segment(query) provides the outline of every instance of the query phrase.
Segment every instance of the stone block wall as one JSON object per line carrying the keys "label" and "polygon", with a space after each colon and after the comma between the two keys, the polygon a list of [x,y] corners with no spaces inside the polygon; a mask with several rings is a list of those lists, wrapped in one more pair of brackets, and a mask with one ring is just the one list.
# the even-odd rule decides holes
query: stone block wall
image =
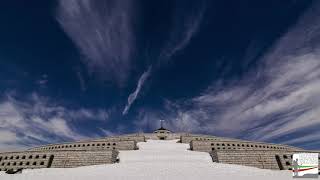
{"label": "stone block wall", "polygon": [[[292,155],[295,153],[299,153],[299,151],[271,150],[215,150],[210,152],[210,154],[214,162],[230,164],[236,164],[240,165],[249,166],[265,169],[282,170],[292,170]],[[303,151],[306,152],[311,152],[309,151]],[[319,162],[320,164],[320,160],[319,158]],[[301,150],[300,153],[302,153]]]}
{"label": "stone block wall", "polygon": [[224,140],[226,141],[235,140],[237,139],[226,138],[213,136],[203,135],[187,134],[183,134],[185,135],[181,135],[180,140],[181,143],[189,143],[194,140],[199,141],[217,141],[215,140],[219,141]]}
{"label": "stone block wall", "polygon": [[81,150],[69,151],[48,151],[47,152],[41,151],[34,151],[14,152],[10,152],[0,153],[0,171],[5,171],[11,169],[19,169],[21,168],[26,169],[45,168],[56,167],[54,168],[74,167],[90,165],[104,164],[113,163],[117,161],[118,151],[114,150],[107,151],[105,150],[89,151]]}
{"label": "stone block wall", "polygon": [[0,153],[0,170],[3,171],[10,169],[29,168],[46,168],[48,165],[51,154],[52,153],[36,152],[9,152],[7,153]]}
{"label": "stone block wall", "polygon": [[[181,136],[185,134],[183,133],[168,133],[163,136],[165,136],[165,140],[169,140],[180,139]],[[144,134],[147,141],[149,139],[155,140],[159,140],[159,135],[160,135],[162,134],[152,133],[146,133]]]}
{"label": "stone block wall", "polygon": [[72,143],[54,144],[29,149],[29,151],[49,151],[78,150],[134,150],[138,149],[136,141],[112,141],[105,141],[107,140],[100,141],[96,140],[94,141],[84,141]]}
{"label": "stone block wall", "polygon": [[172,134],[168,134],[166,139],[169,140],[180,139],[181,137],[182,136],[186,134],[184,133],[170,133]]}
{"label": "stone block wall", "polygon": [[192,140],[190,143],[190,149],[195,151],[210,152],[214,150],[299,150],[299,148],[291,147],[292,146],[274,144],[268,143],[257,142],[247,141],[224,141],[218,140],[202,141]]}
{"label": "stone block wall", "polygon": [[216,150],[218,151],[213,151],[210,153],[213,159],[213,161],[221,163],[232,164],[236,164],[240,165],[249,166],[265,169],[280,169],[276,159],[275,155],[280,153],[281,152],[273,151],[268,151],[248,150],[228,150],[222,151]]}
{"label": "stone block wall", "polygon": [[141,142],[145,142],[146,138],[145,140],[145,137],[143,133],[138,133],[134,134],[128,134],[119,136],[115,136],[111,137],[102,138],[102,140],[108,140],[123,141],[132,141]]}
{"label": "stone block wall", "polygon": [[137,133],[135,134],[129,134],[125,135],[108,137],[96,139],[88,140],[73,142],[57,144],[51,144],[43,146],[41,146],[29,149],[30,151],[49,150],[94,150],[107,148],[106,149],[127,150],[133,150],[137,149],[137,142],[145,142],[145,136],[141,133]]}
{"label": "stone block wall", "polygon": [[96,165],[101,164],[106,164],[115,163],[117,160],[118,151],[115,150],[111,151],[103,151],[99,150],[95,151],[83,151],[79,150],[81,151],[66,151],[59,153],[55,153],[54,156],[51,167],[54,168],[70,168],[82,166]]}
{"label": "stone block wall", "polygon": [[157,135],[158,134],[150,133],[145,133],[144,135],[146,139],[147,140],[151,139],[152,140],[158,140],[159,139]]}

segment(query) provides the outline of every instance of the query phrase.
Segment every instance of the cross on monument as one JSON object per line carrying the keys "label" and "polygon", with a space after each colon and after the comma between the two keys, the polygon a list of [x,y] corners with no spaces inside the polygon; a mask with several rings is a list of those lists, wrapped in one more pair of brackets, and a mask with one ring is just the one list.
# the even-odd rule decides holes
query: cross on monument
{"label": "cross on monument", "polygon": [[160,120],[160,124],[161,128],[163,128],[163,124],[164,120]]}

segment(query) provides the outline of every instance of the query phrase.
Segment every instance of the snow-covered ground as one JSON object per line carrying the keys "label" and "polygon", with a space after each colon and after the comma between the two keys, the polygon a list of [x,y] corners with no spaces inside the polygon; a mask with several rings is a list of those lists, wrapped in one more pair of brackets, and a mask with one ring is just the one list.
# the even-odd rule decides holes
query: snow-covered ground
{"label": "snow-covered ground", "polygon": [[208,180],[219,179],[228,180],[243,179],[262,180],[266,179],[275,180],[283,180],[288,179],[292,180],[291,172],[287,171],[280,171],[264,170],[256,168],[227,164],[213,163],[208,153],[189,151],[189,145],[187,144],[176,143],[177,140],[170,141],[150,140],[147,142],[137,143],[140,149],[136,151],[120,151],[120,163],[65,169],[53,169],[55,168],[46,169],[24,170],[22,174],[8,175],[2,172],[0,175],[0,180],[126,180],[130,179],[137,180],[181,180]]}

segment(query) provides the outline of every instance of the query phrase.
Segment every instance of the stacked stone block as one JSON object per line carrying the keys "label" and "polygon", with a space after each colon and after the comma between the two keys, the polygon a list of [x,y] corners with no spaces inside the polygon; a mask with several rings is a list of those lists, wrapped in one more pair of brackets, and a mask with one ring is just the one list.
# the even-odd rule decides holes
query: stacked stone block
{"label": "stacked stone block", "polygon": [[186,143],[190,142],[190,149],[194,151],[209,152],[214,162],[243,165],[266,169],[291,170],[292,156],[295,153],[313,153],[315,152],[320,153],[317,151],[310,151],[295,147],[286,145],[258,142],[241,140],[228,138],[224,138],[212,136],[196,135],[187,135],[185,136],[181,136],[181,142]]}
{"label": "stacked stone block", "polygon": [[[169,134],[165,134],[165,140],[169,140],[180,139],[181,136],[185,134],[186,133],[167,133]],[[145,133],[144,135],[147,141],[148,139],[155,140],[159,140],[159,138],[161,135],[162,134],[154,133]]]}
{"label": "stacked stone block", "polygon": [[136,133],[134,134],[121,135],[119,136],[109,137],[103,138],[103,140],[107,140],[122,141],[129,141],[144,142],[146,141],[145,137],[143,133]]}
{"label": "stacked stone block", "polygon": [[49,151],[78,150],[134,150],[138,149],[136,141],[128,140],[119,141],[113,140],[112,141],[108,140],[103,140],[97,141],[99,140],[96,140],[92,141],[84,141],[72,143],[54,144],[28,149],[31,151]]}
{"label": "stacked stone block", "polygon": [[26,151],[18,152],[10,152],[0,153],[0,170],[4,170],[26,168],[48,168],[52,167],[57,168],[74,167],[92,165],[111,163],[117,162],[118,150],[134,150],[138,149],[137,142],[145,142],[145,136],[140,134],[132,134],[130,135],[126,135],[114,137],[110,137],[98,139],[83,141],[69,143],[55,144],[51,144],[44,146],[32,148]]}
{"label": "stacked stone block", "polygon": [[82,166],[96,165],[101,164],[107,164],[114,163],[117,161],[118,151],[115,150],[111,151],[98,151],[100,150],[94,151],[84,151],[78,150],[80,151],[65,151],[62,153],[55,153],[55,155],[52,164],[51,168],[70,168]]}
{"label": "stacked stone block", "polygon": [[190,149],[195,151],[210,152],[214,150],[300,150],[300,148],[296,148],[291,146],[274,144],[270,143],[255,142],[249,141],[231,141],[211,140],[202,141],[198,140],[192,140],[190,143]]}
{"label": "stacked stone block", "polygon": [[273,151],[253,150],[216,150],[218,151],[213,151],[210,153],[213,159],[213,161],[221,163],[232,164],[236,164],[240,165],[249,166],[265,169],[279,169],[279,168],[275,155],[280,154],[280,152],[278,151]]}
{"label": "stacked stone block", "polygon": [[74,151],[50,151],[46,152],[42,151],[32,151],[16,152],[12,152],[0,153],[0,170],[5,171],[11,169],[27,169],[44,168],[48,168],[52,167],[56,168],[75,167],[87,165],[92,165],[113,163],[117,161],[118,151],[114,150],[110,151],[101,150],[103,151],[96,150],[98,151],[72,150]]}
{"label": "stacked stone block", "polygon": [[180,142],[185,143],[189,143],[194,140],[199,141],[216,141],[223,140],[228,141],[235,140],[237,139],[227,138],[219,137],[207,135],[203,135],[187,134],[183,134],[185,135],[181,135],[180,140]]}
{"label": "stacked stone block", "polygon": [[[249,166],[265,169],[282,170],[292,170],[292,155],[295,153],[302,153],[311,152],[309,151],[290,151],[282,150],[284,151],[272,150],[215,150],[210,152],[210,154],[214,162],[230,164],[236,164],[240,165]],[[320,160],[319,158],[319,162],[320,164]]]}
{"label": "stacked stone block", "polygon": [[[21,152],[14,152],[0,153],[0,170],[4,170],[26,168],[68,168],[82,166],[113,163],[118,162],[118,150],[134,150],[138,149],[137,142],[144,142],[148,139],[159,139],[159,133],[138,133],[127,135],[103,138],[91,140],[59,144],[51,144],[44,146],[34,148]],[[291,169],[292,153],[315,152],[320,153],[317,151],[309,151],[294,147],[285,145],[249,141],[205,135],[182,133],[170,133],[165,134],[165,140],[179,139],[183,143],[190,143],[190,149],[196,151],[209,152],[214,162],[243,165],[266,169],[277,169],[284,170]]]}
{"label": "stacked stone block", "polygon": [[8,153],[0,153],[0,170],[3,171],[10,169],[30,168],[44,168],[48,166],[49,160],[51,154],[50,153],[38,152],[12,152]]}

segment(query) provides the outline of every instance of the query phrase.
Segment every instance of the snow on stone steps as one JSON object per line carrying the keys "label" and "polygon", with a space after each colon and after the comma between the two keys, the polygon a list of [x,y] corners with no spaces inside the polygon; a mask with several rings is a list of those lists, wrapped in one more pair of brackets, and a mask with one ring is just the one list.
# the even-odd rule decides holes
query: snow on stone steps
{"label": "snow on stone steps", "polygon": [[154,163],[168,163],[173,160],[176,163],[208,163],[212,164],[212,160],[208,153],[202,152],[196,152],[188,150],[190,145],[186,144],[176,143],[178,140],[165,141],[157,140],[149,140],[148,143],[138,143],[139,151],[124,151],[119,154],[121,163],[151,162]]}
{"label": "snow on stone steps", "polygon": [[214,180],[218,179],[229,180],[237,180],[241,179],[252,180],[284,180],[288,179],[292,180],[291,171],[280,171],[266,170],[250,167],[236,165],[213,163],[209,154],[204,152],[199,152],[189,151],[189,145],[187,144],[176,143],[177,140],[170,141],[158,140],[149,140],[146,142],[138,142],[139,150],[135,151],[119,151],[120,162],[115,164],[111,164],[65,169],[53,169],[55,168],[44,169],[24,170],[22,174],[9,175],[2,173],[0,175],[0,180],[132,180]]}

